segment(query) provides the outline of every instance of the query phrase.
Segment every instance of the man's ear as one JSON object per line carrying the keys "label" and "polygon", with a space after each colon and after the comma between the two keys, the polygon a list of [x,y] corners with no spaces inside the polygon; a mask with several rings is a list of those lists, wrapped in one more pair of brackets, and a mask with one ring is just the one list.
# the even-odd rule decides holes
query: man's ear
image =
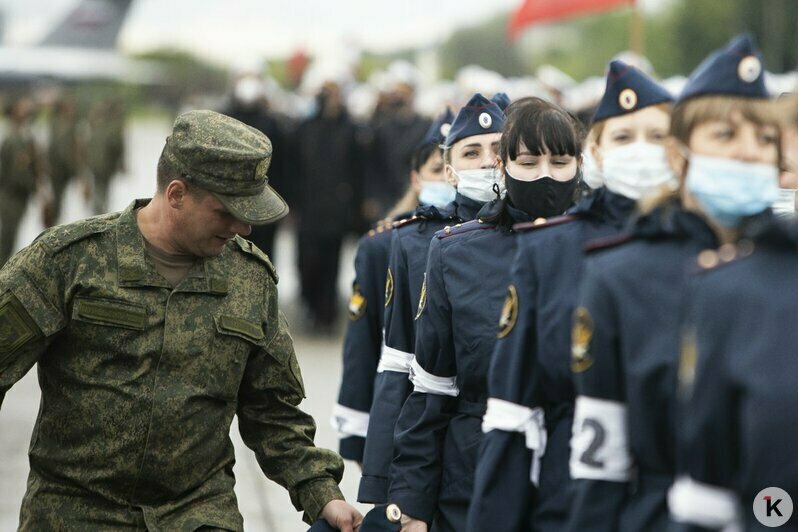
{"label": "man's ear", "polygon": [[165,198],[170,206],[175,209],[181,209],[188,193],[188,189],[186,183],[180,179],[175,179],[168,184],[165,190]]}

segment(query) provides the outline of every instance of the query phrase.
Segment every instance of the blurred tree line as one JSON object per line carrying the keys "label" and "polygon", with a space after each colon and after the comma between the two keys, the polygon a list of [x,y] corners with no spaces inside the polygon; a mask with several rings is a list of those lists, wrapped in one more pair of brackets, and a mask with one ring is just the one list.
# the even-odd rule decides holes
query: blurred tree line
{"label": "blurred tree line", "polygon": [[[764,53],[768,70],[782,72],[795,69],[798,64],[798,0],[674,0],[665,9],[643,15],[644,55],[650,59],[660,77],[689,73],[709,52],[721,46],[733,35],[748,30],[755,35]],[[531,28],[516,42],[508,42],[506,32],[509,14],[500,15],[479,25],[457,30],[441,47],[442,76],[451,77],[461,66],[476,63],[507,76],[527,75],[543,64],[554,65],[578,80],[594,75],[602,76],[607,61],[615,55],[629,48],[631,9],[627,8]]]}

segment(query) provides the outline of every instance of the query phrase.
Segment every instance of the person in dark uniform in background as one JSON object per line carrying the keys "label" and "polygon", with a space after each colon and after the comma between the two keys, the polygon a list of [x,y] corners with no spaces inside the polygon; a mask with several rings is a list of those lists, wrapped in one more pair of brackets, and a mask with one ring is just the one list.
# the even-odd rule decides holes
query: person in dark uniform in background
{"label": "person in dark uniform in background", "polygon": [[407,176],[410,172],[412,154],[430,126],[430,120],[417,114],[414,108],[415,88],[410,79],[406,79],[397,82],[384,104],[379,121],[375,125],[369,148],[368,159],[368,171],[363,182],[363,215],[368,223],[385,215],[388,208],[402,192],[405,186]]}
{"label": "person in dark uniform in background", "polygon": [[298,250],[298,262],[302,299],[310,314],[312,331],[330,333],[338,316],[337,285],[342,239],[354,226],[357,215],[356,197],[361,183],[360,155],[356,138],[356,127],[349,117],[344,103],[341,86],[328,80],[317,95],[318,112],[297,127],[292,142],[291,174],[297,180]]}
{"label": "person in dark uniform in background", "polygon": [[[359,240],[355,260],[355,278],[348,308],[349,320],[344,340],[343,357],[343,375],[337,403],[333,411],[332,422],[340,437],[340,454],[345,458],[362,464],[365,441],[373,395],[376,372],[383,342],[385,295],[385,289],[391,245],[391,231],[394,220],[381,221]],[[413,154],[410,193],[414,199],[414,209],[419,203],[428,208],[442,209],[449,204],[455,189],[444,181],[442,156],[440,146],[453,119],[452,111],[448,110],[439,116]],[[412,211],[398,214],[398,221],[415,215]],[[408,193],[399,203],[407,202]],[[445,187],[452,190],[449,196]]]}
{"label": "person in dark uniform in background", "polygon": [[567,531],[614,531],[665,530],[669,525],[666,495],[675,474],[675,417],[680,334],[689,270],[701,251],[734,242],[751,222],[772,217],[769,208],[778,191],[778,127],[768,114],[768,99],[761,56],[748,36],[740,36],[710,56],[694,71],[674,106],[667,146],[669,158],[679,179],[679,189],[656,199],[635,223],[629,240],[595,244],[586,262],[572,333],[572,367],[577,395],[570,464],[575,490]]}
{"label": "person in dark uniform in background", "polygon": [[[578,124],[568,113],[538,98],[524,98],[507,107],[507,119],[501,139],[500,154],[507,197],[488,202],[472,221],[438,232],[430,244],[424,285],[420,299],[416,335],[415,356],[410,365],[410,376],[414,389],[403,406],[397,422],[389,499],[401,508],[404,528],[411,531],[464,531],[471,498],[475,465],[482,434],[480,425],[486,406],[487,369],[496,339],[496,317],[500,314],[509,276],[509,263],[515,253],[516,234],[512,229],[513,224],[562,213],[571,205],[576,186],[581,144]],[[490,122],[484,114],[478,113],[480,126]],[[537,129],[532,136],[518,133],[531,127]]]}
{"label": "person in dark uniform in background", "polygon": [[[500,330],[489,373],[487,411],[483,421],[484,439],[477,467],[474,494],[469,516],[468,530],[519,530],[560,531],[568,516],[571,492],[568,467],[574,396],[570,369],[571,321],[584,260],[583,243],[621,232],[640,197],[664,183],[674,182],[674,175],[667,161],[664,144],[669,128],[670,93],[635,68],[614,60],[608,70],[606,90],[593,120],[590,148],[604,164],[607,186],[579,202],[567,215],[516,227],[518,233],[518,250],[512,262],[509,288],[500,322]],[[528,122],[531,136],[540,120],[533,117]],[[636,153],[638,158],[629,160],[628,153]]]}
{"label": "person in dark uniform in background", "polygon": [[[358,494],[360,502],[382,503],[387,501],[391,461],[394,447],[394,430],[400,410],[411,390],[408,374],[415,347],[415,326],[426,267],[427,250],[435,233],[444,227],[472,219],[487,200],[497,195],[493,190],[497,140],[505,121],[501,109],[478,93],[461,109],[449,128],[443,126],[430,134],[445,136],[445,155],[435,164],[446,165],[446,182],[434,181],[422,184],[422,192],[427,198],[414,217],[398,224],[393,234],[386,292],[384,343],[380,357],[364,457],[363,473]],[[464,180],[459,192],[453,187],[458,184],[457,174],[473,179],[468,183]],[[479,123],[481,112],[488,117]],[[446,205],[453,192],[454,202]]]}
{"label": "person in dark uniform in background", "polygon": [[53,191],[52,218],[54,223],[58,222],[61,212],[64,193],[68,183],[81,172],[85,159],[85,145],[79,131],[79,123],[74,98],[68,95],[64,95],[55,102],[50,125],[50,136],[48,150],[48,158],[50,179]]}
{"label": "person in dark uniform in background", "polygon": [[33,103],[29,98],[23,97],[12,102],[5,111],[10,124],[10,130],[0,147],[0,267],[4,264],[12,255],[20,223],[30,198],[35,192],[43,190],[45,184],[44,179],[42,154],[31,132],[31,122],[33,111]]}
{"label": "person in dark uniform in background", "polygon": [[[270,166],[270,181],[273,187],[281,193],[289,203],[293,203],[293,197],[286,189],[284,181],[286,153],[288,148],[285,141],[285,132],[278,118],[270,111],[269,102],[264,93],[263,83],[260,78],[252,75],[244,75],[235,81],[230,101],[224,113],[264,133],[272,141],[273,155],[272,162]],[[249,239],[268,255],[273,262],[275,261],[275,248],[274,243],[278,222],[254,227]]]}

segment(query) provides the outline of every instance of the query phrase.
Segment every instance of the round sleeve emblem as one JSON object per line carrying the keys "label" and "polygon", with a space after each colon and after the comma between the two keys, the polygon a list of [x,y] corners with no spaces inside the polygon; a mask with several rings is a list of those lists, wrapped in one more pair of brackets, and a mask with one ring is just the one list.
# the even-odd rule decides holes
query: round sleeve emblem
{"label": "round sleeve emblem", "polygon": [[635,91],[630,88],[622,90],[619,96],[619,104],[621,108],[628,111],[635,108],[638,101],[638,97]]}
{"label": "round sleeve emblem", "polygon": [[424,274],[420,297],[418,307],[417,313],[414,320],[418,320],[423,312],[426,304],[427,296],[426,271]]}
{"label": "round sleeve emblem", "polygon": [[490,114],[486,112],[482,112],[479,116],[478,120],[479,124],[483,129],[487,129],[491,127],[493,120]]}
{"label": "round sleeve emblem", "polygon": [[499,322],[499,327],[498,338],[504,338],[511,332],[517,322],[518,312],[518,300],[517,291],[514,285],[510,285],[508,288],[508,293],[505,299],[502,310]]}
{"label": "round sleeve emblem", "polygon": [[571,368],[574,373],[580,373],[590,368],[593,363],[593,359],[589,351],[589,345],[592,338],[594,324],[591,316],[588,310],[584,307],[580,307],[575,311],[572,332],[572,349]]}
{"label": "round sleeve emblem", "polygon": [[738,65],[738,75],[741,80],[747,83],[752,83],[757,80],[762,72],[762,65],[760,60],[756,56],[750,55],[742,59]]}
{"label": "round sleeve emblem", "polygon": [[390,270],[390,266],[387,271],[385,290],[385,301],[384,306],[387,308],[391,302],[394,290],[394,281],[391,269]]}

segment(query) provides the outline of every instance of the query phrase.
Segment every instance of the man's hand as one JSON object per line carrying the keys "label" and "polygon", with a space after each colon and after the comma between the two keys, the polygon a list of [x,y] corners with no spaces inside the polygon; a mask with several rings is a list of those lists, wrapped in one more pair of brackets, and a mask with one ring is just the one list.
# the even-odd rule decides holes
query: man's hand
{"label": "man's hand", "polygon": [[363,517],[358,510],[343,500],[332,500],[325,505],[321,513],[320,517],[325,519],[331,526],[338,529],[342,532],[354,532],[362,523]]}
{"label": "man's hand", "polygon": [[428,532],[428,528],[427,524],[423,521],[416,519],[406,515],[403,515],[401,521],[402,529],[401,527],[401,532]]}

